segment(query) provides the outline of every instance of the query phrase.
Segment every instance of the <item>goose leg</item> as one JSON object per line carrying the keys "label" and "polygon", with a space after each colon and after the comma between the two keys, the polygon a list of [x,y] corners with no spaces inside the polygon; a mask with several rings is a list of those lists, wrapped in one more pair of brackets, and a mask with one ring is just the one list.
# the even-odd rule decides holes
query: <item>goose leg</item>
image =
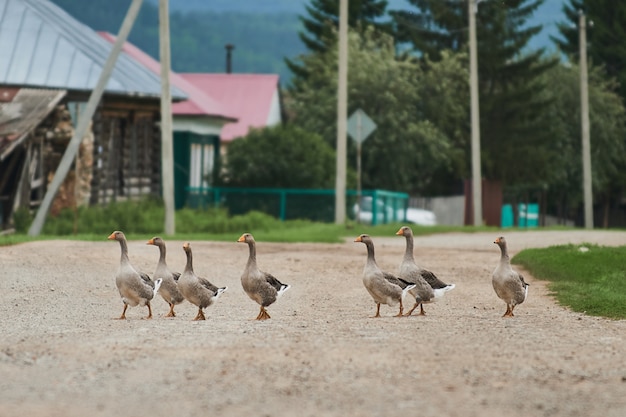
{"label": "goose leg", "polygon": [[420,315],[422,316],[426,315],[426,314],[423,308],[423,303],[420,303]]}
{"label": "goose leg", "polygon": [[512,317],[512,310],[510,304],[507,303],[507,309],[506,311],[502,317]]}
{"label": "goose leg", "polygon": [[376,318],[381,317],[380,314],[380,305],[382,304],[378,303],[377,302],[377,306],[376,315],[371,317],[372,318]]}
{"label": "goose leg", "polygon": [[410,316],[414,310],[419,306],[417,305],[419,305],[421,304],[416,301],[415,305],[411,308],[411,310],[404,316]]}
{"label": "goose leg", "polygon": [[199,308],[198,312],[196,316],[193,320],[193,321],[204,320],[205,320],[205,316],[202,310],[203,309],[199,307]]}
{"label": "goose leg", "polygon": [[510,310],[510,317],[514,317],[513,311],[515,306],[515,305],[512,304]]}
{"label": "goose leg", "polygon": [[125,320],[126,318],[125,314],[128,307],[128,304],[124,303],[124,307],[123,311],[121,315],[118,319],[121,320]]}
{"label": "goose leg", "polygon": [[152,311],[151,306],[149,300],[146,304],[146,305],[148,309],[148,317],[147,315],[146,319],[152,319]]}
{"label": "goose leg", "polygon": [[399,313],[394,317],[403,317],[403,304],[401,299],[400,302]]}
{"label": "goose leg", "polygon": [[170,307],[170,309],[166,317],[176,317],[174,310],[174,305],[173,303],[169,303]]}
{"label": "goose leg", "polygon": [[258,317],[257,316],[257,320],[266,320],[271,318],[271,317],[267,311],[263,306],[261,306],[261,310]]}

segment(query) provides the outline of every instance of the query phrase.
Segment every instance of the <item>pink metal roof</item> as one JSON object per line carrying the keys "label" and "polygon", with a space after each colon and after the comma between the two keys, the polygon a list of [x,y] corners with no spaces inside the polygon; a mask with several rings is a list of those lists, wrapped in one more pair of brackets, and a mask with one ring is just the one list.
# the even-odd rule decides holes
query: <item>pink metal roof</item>
{"label": "pink metal roof", "polygon": [[[180,116],[211,116],[224,119],[237,120],[236,112],[232,112],[218,100],[202,91],[192,84],[179,74],[171,71],[170,79],[171,84],[184,91],[188,96],[188,100],[172,103],[172,114]],[[123,52],[156,74],[160,74],[160,63],[156,60],[129,42],[126,42],[123,47]],[[99,35],[111,43],[115,42],[116,36],[106,32],[98,32]]]}
{"label": "pink metal roof", "polygon": [[179,75],[205,93],[210,95],[222,103],[229,114],[237,114],[238,122],[226,124],[222,129],[221,141],[230,141],[238,137],[245,136],[251,127],[262,127],[266,126],[273,98],[278,88],[279,76],[274,74],[236,74],[230,73],[220,74],[198,73],[180,73]]}

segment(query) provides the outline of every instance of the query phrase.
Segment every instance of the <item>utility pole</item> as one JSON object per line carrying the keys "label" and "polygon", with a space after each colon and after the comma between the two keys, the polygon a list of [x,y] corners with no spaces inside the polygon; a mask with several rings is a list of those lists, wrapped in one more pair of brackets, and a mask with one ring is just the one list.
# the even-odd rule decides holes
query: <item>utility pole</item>
{"label": "utility pole", "polygon": [[482,226],[482,186],[481,163],[480,134],[479,102],[478,91],[478,75],[477,52],[476,27],[476,19],[477,7],[480,0],[468,0],[469,32],[470,66],[470,84],[471,106],[471,138],[472,172],[473,221],[474,226]]}
{"label": "utility pole", "polygon": [[584,13],[580,9],[579,14],[579,29],[580,83],[581,113],[582,154],[583,172],[584,221],[585,229],[593,229],[593,207],[592,184],[591,159],[590,150],[590,132],[589,111],[588,88],[587,51],[586,28],[586,18]]}
{"label": "utility pole", "polygon": [[70,169],[81,142],[103,94],[118,57],[135,21],[142,4],[142,0],[133,0],[128,10],[110,53],[105,63],[102,71],[95,86],[90,95],[85,110],[80,116],[76,129],[68,145],[33,221],[27,233],[31,236],[38,236],[41,232],[51,204],[59,189],[66,177]]}
{"label": "utility pole", "polygon": [[340,0],[339,21],[339,48],[338,71],[337,115],[337,136],[336,169],[335,204],[335,224],[344,224],[346,216],[346,201],[345,197],[346,191],[347,127],[347,84],[348,62],[348,0]]}
{"label": "utility pole", "polygon": [[171,65],[170,46],[169,13],[168,0],[160,0],[159,5],[159,28],[160,50],[161,74],[161,161],[162,183],[162,191],[165,209],[164,229],[165,235],[175,235],[174,179],[173,143],[170,78]]}

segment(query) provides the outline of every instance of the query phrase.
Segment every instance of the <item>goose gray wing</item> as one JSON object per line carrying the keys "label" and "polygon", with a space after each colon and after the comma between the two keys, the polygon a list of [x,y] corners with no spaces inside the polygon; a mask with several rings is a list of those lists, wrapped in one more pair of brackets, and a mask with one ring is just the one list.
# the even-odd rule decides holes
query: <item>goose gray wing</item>
{"label": "goose gray wing", "polygon": [[403,289],[410,285],[414,285],[414,284],[392,274],[387,272],[383,272],[383,275],[386,281],[387,281],[398,286],[402,289]]}
{"label": "goose gray wing", "polygon": [[438,289],[447,287],[449,285],[442,281],[432,272],[428,270],[421,270],[420,273],[422,276],[430,286],[434,289]]}
{"label": "goose gray wing", "polygon": [[141,278],[144,283],[149,285],[150,287],[154,288],[154,283],[147,273],[139,272],[139,274]]}
{"label": "goose gray wing", "polygon": [[212,284],[208,279],[200,277],[197,277],[200,284],[207,289],[213,292],[213,293],[217,293],[218,289],[218,287]]}
{"label": "goose gray wing", "polygon": [[268,283],[278,291],[280,291],[282,288],[287,286],[288,285],[282,283],[276,278],[272,275],[268,273],[263,273],[265,274],[265,278]]}

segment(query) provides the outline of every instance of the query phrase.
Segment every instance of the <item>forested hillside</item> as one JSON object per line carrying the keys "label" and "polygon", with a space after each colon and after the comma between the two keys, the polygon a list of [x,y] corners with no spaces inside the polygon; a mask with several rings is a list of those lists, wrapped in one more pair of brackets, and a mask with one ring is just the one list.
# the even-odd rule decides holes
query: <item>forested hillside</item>
{"label": "forested hillside", "polygon": [[[292,75],[285,64],[284,57],[292,58],[306,51],[298,36],[302,26],[298,16],[305,13],[305,6],[311,0],[170,0],[171,22],[172,68],[179,72],[223,72],[225,68],[225,44],[234,43],[233,71],[245,73],[279,73],[283,84],[289,81]],[[130,0],[52,0],[76,18],[94,29],[117,33],[129,5]],[[129,40],[154,57],[158,57],[158,0],[146,0]],[[545,24],[543,32],[530,42],[531,48],[546,47],[553,49],[548,34],[556,34],[555,22],[564,20],[560,9],[564,0],[547,0],[529,24]],[[388,0],[388,10],[410,7],[405,0]]]}
{"label": "forested hillside", "polygon": [[[304,48],[297,34],[300,29],[300,23],[295,12],[265,13],[243,12],[219,12],[208,10],[203,10],[190,13],[172,11],[170,24],[172,57],[172,67],[175,72],[225,72],[225,44],[230,43],[235,45],[233,56],[233,72],[278,73],[283,83],[287,81],[291,75],[284,63],[283,57],[288,56],[292,57],[305,52]],[[77,19],[95,30],[117,33],[130,3],[129,0],[51,0]],[[150,2],[144,2],[140,14],[130,35],[129,40],[154,57],[158,57],[158,8]]]}

